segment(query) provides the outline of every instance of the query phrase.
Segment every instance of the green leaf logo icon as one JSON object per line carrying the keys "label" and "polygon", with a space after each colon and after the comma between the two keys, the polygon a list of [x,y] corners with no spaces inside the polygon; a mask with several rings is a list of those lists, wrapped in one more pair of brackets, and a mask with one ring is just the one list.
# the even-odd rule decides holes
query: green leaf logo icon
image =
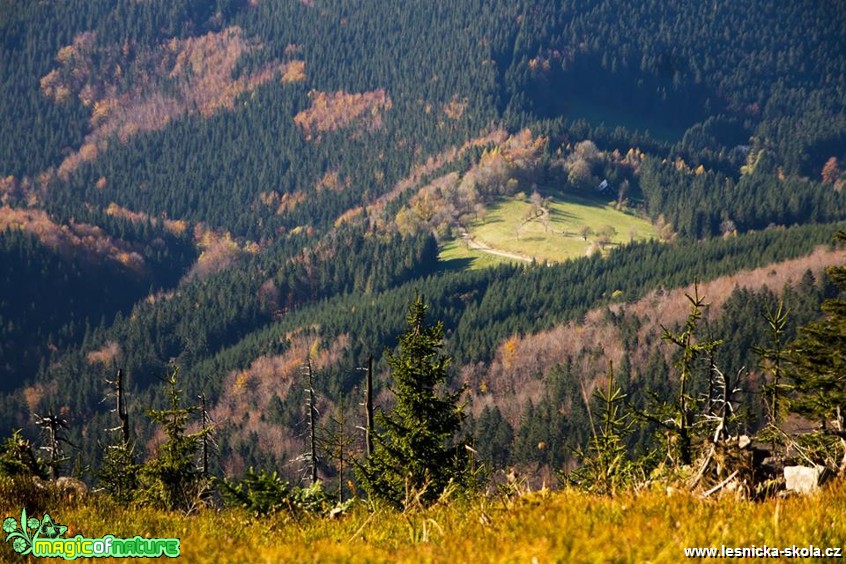
{"label": "green leaf logo icon", "polygon": [[45,514],[38,532],[38,537],[55,538],[62,537],[68,529],[68,527],[54,522],[48,514]]}

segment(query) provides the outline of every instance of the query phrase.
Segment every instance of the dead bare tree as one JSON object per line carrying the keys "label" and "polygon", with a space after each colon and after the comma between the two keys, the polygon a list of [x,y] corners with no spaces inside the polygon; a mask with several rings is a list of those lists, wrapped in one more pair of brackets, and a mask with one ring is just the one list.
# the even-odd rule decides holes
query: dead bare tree
{"label": "dead bare tree", "polygon": [[58,477],[61,469],[61,465],[70,458],[64,454],[61,444],[71,444],[64,435],[64,431],[70,429],[66,420],[58,415],[56,415],[51,408],[47,415],[41,416],[34,413],[35,422],[42,430],[46,434],[45,445],[39,448],[47,452],[47,463],[50,478],[55,481]]}
{"label": "dead bare tree", "polygon": [[104,458],[97,474],[100,486],[116,501],[123,503],[127,503],[131,500],[137,484],[137,473],[138,467],[134,459],[134,447],[130,440],[130,427],[126,396],[126,388],[123,370],[118,369],[113,380],[105,380],[110,389],[106,393],[104,400],[114,399],[114,408],[109,412],[117,414],[119,423],[116,427],[104,429],[108,433],[119,433],[117,444],[99,445],[104,451]]}
{"label": "dead bare tree", "polygon": [[318,480],[318,471],[317,467],[318,461],[316,443],[316,438],[315,415],[317,410],[315,403],[315,393],[313,383],[313,370],[310,356],[308,356],[304,367],[307,381],[308,402],[307,400],[308,416],[309,438],[309,446],[310,452],[306,456],[310,464],[310,470],[311,484],[315,484]]}

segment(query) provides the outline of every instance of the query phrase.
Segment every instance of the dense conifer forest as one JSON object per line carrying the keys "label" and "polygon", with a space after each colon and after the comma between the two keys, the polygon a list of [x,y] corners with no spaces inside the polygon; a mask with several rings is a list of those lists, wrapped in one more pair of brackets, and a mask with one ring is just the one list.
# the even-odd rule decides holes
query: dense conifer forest
{"label": "dense conifer forest", "polygon": [[[591,437],[588,392],[607,381],[609,362],[632,411],[679,394],[678,351],[660,337],[685,326],[686,293],[701,285],[711,306],[702,310],[707,339],[722,340],[708,360],[731,374],[746,368],[737,432],[753,434],[769,422],[760,397],[773,378],[757,352],[770,338],[765,314],[783,303],[790,311],[781,336],[791,342],[841,290],[824,272],[846,258],[833,238],[846,222],[846,9],[842,2],[621,2],[614,0],[463,1],[301,0],[0,1],[0,435],[39,440],[33,414],[59,414],[67,424],[67,445],[57,471],[96,483],[116,421],[106,397],[118,369],[124,374],[129,431],[137,461],[152,459],[167,433],[148,424],[147,410],[176,410],[174,378],[187,405],[205,400],[202,416],[186,413],[185,432],[212,422],[213,447],[207,471],[221,478],[259,477],[249,468],[278,472],[280,481],[301,482],[309,433],[321,434],[320,478],[344,487],[351,459],[364,453],[365,365],[373,358],[374,401],[379,411],[393,408],[391,354],[403,334],[407,307],[417,294],[425,299],[431,319],[443,322],[444,387],[463,404],[461,438],[492,474],[514,466],[536,482],[561,480],[578,466]],[[604,245],[592,255],[558,261],[525,261],[478,269],[440,255],[445,245],[462,240],[497,201],[530,200],[541,218],[545,202],[574,196],[650,222],[658,237]],[[630,453],[654,450],[656,425],[648,421],[622,441]],[[313,382],[306,386],[302,366],[312,370]]]}

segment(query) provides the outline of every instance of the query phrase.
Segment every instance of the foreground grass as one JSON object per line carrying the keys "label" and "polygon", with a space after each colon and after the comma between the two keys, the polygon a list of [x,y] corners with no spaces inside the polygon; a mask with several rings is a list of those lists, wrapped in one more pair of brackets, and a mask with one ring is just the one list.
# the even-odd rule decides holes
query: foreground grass
{"label": "foreground grass", "polygon": [[[539,217],[526,221],[532,206],[528,201],[521,199],[502,200],[490,206],[486,217],[473,223],[469,229],[469,237],[476,243],[494,250],[511,253],[523,258],[498,256],[482,249],[475,249],[465,241],[451,240],[441,248],[440,259],[445,263],[472,269],[484,268],[505,262],[518,263],[531,259],[541,262],[558,262],[587,255],[592,248],[596,248],[597,233],[605,226],[613,226],[617,233],[611,239],[611,245],[615,246],[658,237],[657,230],[650,222],[633,214],[620,211],[604,202],[569,194],[565,198],[553,200],[548,204],[548,216],[543,220]],[[588,226],[594,233],[584,237],[581,230]]]}
{"label": "foreground grass", "polygon": [[[371,512],[362,504],[340,519],[303,518],[295,520],[284,514],[257,519],[239,510],[207,510],[191,516],[147,509],[127,510],[91,496],[81,502],[58,501],[49,511],[56,521],[70,526],[69,535],[179,537],[184,562],[277,562],[300,561],[327,562],[444,562],[465,561],[492,562],[571,561],[676,562],[684,559],[683,547],[805,546],[846,547],[846,484],[842,481],[815,495],[757,503],[732,499],[705,500],[683,492],[669,495],[664,491],[629,493],[608,499],[573,491],[532,493],[518,498],[456,500],[448,504],[405,513],[384,509]],[[20,506],[9,504],[14,495],[0,498],[1,516],[20,514]],[[2,562],[24,561],[4,545],[0,550]]]}

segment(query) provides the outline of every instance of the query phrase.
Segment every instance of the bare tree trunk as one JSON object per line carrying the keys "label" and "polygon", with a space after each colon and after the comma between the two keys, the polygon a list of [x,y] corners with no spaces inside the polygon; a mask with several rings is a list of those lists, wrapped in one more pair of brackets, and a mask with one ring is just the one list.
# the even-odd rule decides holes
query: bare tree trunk
{"label": "bare tree trunk", "polygon": [[129,445],[129,431],[128,414],[125,401],[125,391],[123,379],[123,373],[122,369],[118,369],[115,382],[116,402],[116,409],[120,422],[121,437],[124,445]]}
{"label": "bare tree trunk", "polygon": [[365,400],[366,420],[366,427],[365,431],[366,437],[366,454],[369,458],[373,453],[373,443],[372,438],[374,423],[373,397],[372,377],[373,367],[373,358],[371,354],[368,359],[368,364],[366,376],[366,396]]}
{"label": "bare tree trunk", "polygon": [[[207,476],[209,472],[209,459],[208,448],[209,438],[208,433],[204,433],[202,439],[202,473]],[[202,425],[202,429],[204,430],[208,428],[208,414],[206,408],[206,397],[204,392],[200,394],[201,403]]]}
{"label": "bare tree trunk", "polygon": [[37,425],[43,429],[47,434],[47,445],[40,448],[47,451],[49,458],[48,462],[49,468],[49,475],[51,480],[57,480],[59,473],[59,465],[67,458],[63,458],[61,448],[60,441],[69,442],[60,435],[61,429],[68,429],[67,422],[57,415],[55,415],[51,409],[46,416],[41,416],[35,415]]}
{"label": "bare tree trunk", "polygon": [[338,453],[339,468],[338,491],[338,495],[340,502],[344,502],[343,482],[344,484],[344,452],[346,444],[344,404],[342,397],[340,400],[339,426]]}
{"label": "bare tree trunk", "polygon": [[315,419],[314,415],[315,411],[315,403],[313,383],[313,372],[310,357],[307,357],[307,364],[308,387],[309,399],[308,403],[309,415],[310,452],[311,472],[311,483],[314,484],[318,481],[317,462],[316,439]]}

